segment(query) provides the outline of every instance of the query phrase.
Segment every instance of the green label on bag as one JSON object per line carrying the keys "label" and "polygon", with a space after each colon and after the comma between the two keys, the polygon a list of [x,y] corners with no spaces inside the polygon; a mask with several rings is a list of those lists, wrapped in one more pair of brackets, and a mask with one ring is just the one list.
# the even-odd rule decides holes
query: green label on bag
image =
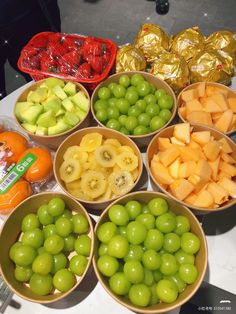
{"label": "green label on bag", "polygon": [[0,182],[0,194],[4,194],[5,193],[21,178],[31,165],[35,162],[37,158],[34,154],[30,153],[27,153],[24,158],[13,167],[9,172]]}

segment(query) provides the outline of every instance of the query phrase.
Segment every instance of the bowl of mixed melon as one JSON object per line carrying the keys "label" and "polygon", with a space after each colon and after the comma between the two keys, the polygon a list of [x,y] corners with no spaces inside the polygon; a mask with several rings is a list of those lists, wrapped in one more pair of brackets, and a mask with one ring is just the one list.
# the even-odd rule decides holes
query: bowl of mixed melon
{"label": "bowl of mixed melon", "polygon": [[236,147],[235,143],[222,133],[212,128],[206,126],[196,125],[191,126],[189,123],[180,123],[169,127],[157,134],[149,144],[147,152],[147,165],[153,187],[159,189],[179,202],[189,207],[198,214],[200,214],[222,210],[234,205],[236,201],[236,169],[235,165],[236,159]]}
{"label": "bowl of mixed melon", "polygon": [[88,92],[81,84],[74,82],[66,81],[56,78],[48,78],[35,82],[26,89],[25,89],[18,98],[15,105],[14,112],[15,118],[20,128],[29,135],[32,139],[53,149],[56,149],[63,140],[71,133],[80,128],[88,126],[89,122],[90,98]]}
{"label": "bowl of mixed melon", "polygon": [[180,93],[177,100],[178,112],[180,119],[184,122],[188,122],[192,124],[202,124],[216,129],[228,135],[232,135],[236,130],[236,92],[222,84],[211,82],[200,82],[188,86]]}

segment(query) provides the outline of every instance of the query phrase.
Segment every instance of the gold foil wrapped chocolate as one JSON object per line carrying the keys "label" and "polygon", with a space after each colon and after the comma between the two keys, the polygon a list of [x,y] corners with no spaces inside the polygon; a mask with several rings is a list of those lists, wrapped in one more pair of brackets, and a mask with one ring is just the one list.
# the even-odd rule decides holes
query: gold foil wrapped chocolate
{"label": "gold foil wrapped chocolate", "polygon": [[217,82],[227,85],[231,82],[231,69],[223,57],[215,50],[206,50],[197,54],[189,63],[190,75],[191,83],[202,81],[206,81]]}
{"label": "gold foil wrapped chocolate", "polygon": [[204,38],[203,34],[201,34],[199,27],[194,27],[183,30],[174,36],[173,37],[171,43],[171,50],[175,51],[176,52],[183,57],[186,61],[187,62],[204,48],[204,42],[205,38]]}
{"label": "gold foil wrapped chocolate", "polygon": [[177,95],[184,87],[185,87],[190,84],[189,70],[186,62],[183,57],[179,56],[177,53],[173,52],[163,52],[159,57],[159,58],[154,61],[151,65],[150,73],[166,81],[172,88]]}
{"label": "gold foil wrapped chocolate", "polygon": [[134,43],[134,46],[140,49],[144,54],[147,61],[147,62],[151,62],[158,58],[160,54],[164,51],[168,51],[169,49],[169,38],[167,34],[158,26],[153,24],[147,24],[147,23],[142,25],[139,31],[136,39]]}
{"label": "gold foil wrapped chocolate", "polygon": [[206,40],[206,49],[212,49],[217,50],[220,55],[224,58],[225,58],[228,65],[232,67],[232,76],[235,72],[236,74],[235,68],[236,70],[236,33],[230,31],[224,30],[220,31],[218,31],[211,34]]}
{"label": "gold foil wrapped chocolate", "polygon": [[141,50],[133,46],[128,44],[129,45],[122,46],[118,51],[116,58],[116,72],[129,71],[144,71],[146,68],[146,61],[144,55]]}

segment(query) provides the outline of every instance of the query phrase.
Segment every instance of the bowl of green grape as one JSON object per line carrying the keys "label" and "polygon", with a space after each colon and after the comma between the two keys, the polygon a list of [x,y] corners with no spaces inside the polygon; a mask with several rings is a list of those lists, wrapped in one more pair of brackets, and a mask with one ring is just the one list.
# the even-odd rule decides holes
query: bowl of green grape
{"label": "bowl of green grape", "polygon": [[0,237],[0,245],[1,249],[0,262],[0,270],[4,279],[13,292],[25,299],[29,301],[43,304],[57,301],[63,298],[77,288],[85,276],[92,260],[94,241],[93,226],[89,216],[83,206],[75,200],[64,194],[55,192],[44,192],[30,197],[15,208],[3,225]]}
{"label": "bowl of green grape", "polygon": [[207,268],[207,246],[205,236],[201,226],[197,219],[188,208],[178,203],[164,194],[150,191],[141,191],[128,194],[113,202],[102,214],[95,228],[95,239],[93,265],[98,279],[107,292],[118,302],[136,313],[161,313],[170,311],[180,306],[188,301],[198,289],[202,282]]}
{"label": "bowl of green grape", "polygon": [[152,137],[158,132],[170,124],[176,114],[177,107],[175,94],[169,85],[162,80],[149,73],[140,71],[130,71],[117,73],[109,77],[97,86],[92,95],[91,102],[91,108],[92,114],[97,123],[101,126],[113,129],[127,135],[139,145],[143,147],[148,145]]}

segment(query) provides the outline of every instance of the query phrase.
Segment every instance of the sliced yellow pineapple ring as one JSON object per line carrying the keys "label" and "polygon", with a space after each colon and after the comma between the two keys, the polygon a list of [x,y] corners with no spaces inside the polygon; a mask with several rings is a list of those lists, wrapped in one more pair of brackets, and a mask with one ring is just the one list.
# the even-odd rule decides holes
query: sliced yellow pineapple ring
{"label": "sliced yellow pineapple ring", "polygon": [[60,177],[65,183],[69,183],[76,180],[80,178],[82,172],[82,168],[79,161],[77,159],[69,158],[63,162],[59,170],[60,176]]}
{"label": "sliced yellow pineapple ring", "polygon": [[95,156],[96,162],[100,165],[104,167],[112,167],[115,165],[116,161],[116,157],[117,155],[116,150],[113,145],[110,145],[106,144],[108,145],[103,145],[97,148],[95,152]]}
{"label": "sliced yellow pineapple ring", "polygon": [[105,140],[104,139],[103,145],[112,145],[116,147],[117,148],[121,147],[121,143],[116,139],[110,138]]}
{"label": "sliced yellow pineapple ring", "polygon": [[90,170],[88,170],[88,171],[84,173],[81,179],[81,188],[85,195],[87,195],[93,199],[98,197],[102,195],[106,190],[107,186],[107,181],[105,177],[102,172]]}
{"label": "sliced yellow pineapple ring", "polygon": [[133,149],[129,146],[127,145],[123,145],[121,146],[117,149],[118,153],[129,152],[133,153]]}
{"label": "sliced yellow pineapple ring", "polygon": [[130,172],[121,170],[123,171],[114,172],[109,176],[108,181],[110,187],[112,192],[116,195],[122,195],[128,192],[134,184],[133,178]]}
{"label": "sliced yellow pineapple ring", "polygon": [[84,151],[81,150],[80,146],[76,145],[69,147],[66,151],[63,157],[64,160],[71,158],[79,160],[81,164],[82,164],[88,160],[88,153]]}
{"label": "sliced yellow pineapple ring", "polygon": [[74,181],[70,183],[66,183],[66,187],[69,192],[74,196],[77,198],[84,200],[90,201],[93,199],[86,195],[85,195],[83,191],[82,192],[81,183],[81,179]]}
{"label": "sliced yellow pineapple ring", "polygon": [[134,153],[128,152],[124,152],[120,154],[119,154],[116,159],[116,162],[121,169],[123,170],[132,171],[138,167],[138,158]]}
{"label": "sliced yellow pineapple ring", "polygon": [[82,139],[80,143],[80,147],[82,151],[88,152],[92,152],[93,151],[100,146],[101,146],[102,142],[102,135],[96,132],[91,133],[87,134],[82,138]]}

